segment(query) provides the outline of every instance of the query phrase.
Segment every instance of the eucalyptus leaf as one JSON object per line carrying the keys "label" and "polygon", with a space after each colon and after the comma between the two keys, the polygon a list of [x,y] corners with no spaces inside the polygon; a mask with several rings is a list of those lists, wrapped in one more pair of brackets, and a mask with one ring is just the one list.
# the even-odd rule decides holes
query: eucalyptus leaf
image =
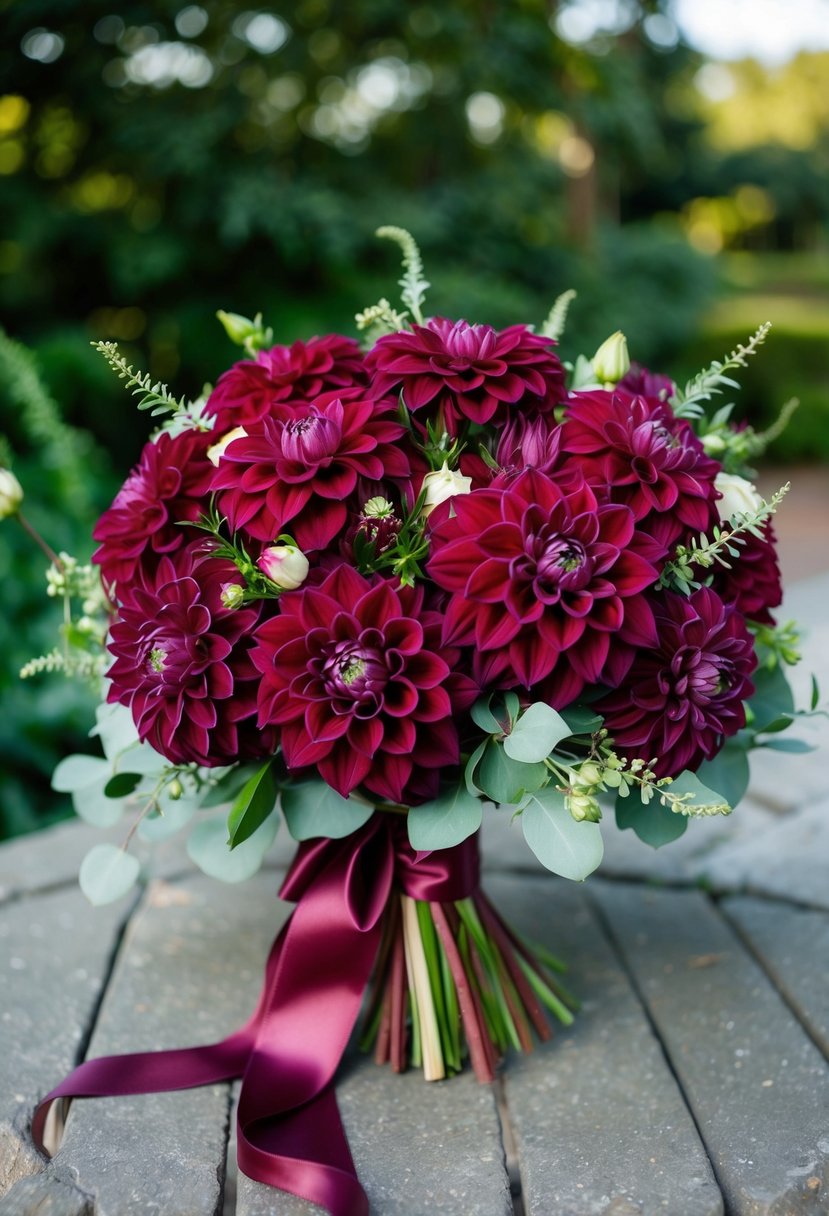
{"label": "eucalyptus leaf", "polygon": [[765,748],[791,754],[805,754],[816,750],[816,746],[808,743],[803,740],[795,738],[775,738],[766,741],[761,745]]}
{"label": "eucalyptus leaf", "polygon": [[571,735],[571,730],[568,724],[556,710],[544,702],[537,702],[530,705],[519,717],[508,736],[504,741],[504,751],[509,758],[527,764],[540,762],[547,758],[559,742]]}
{"label": "eucalyptus leaf", "polygon": [[90,732],[90,737],[99,736],[104,753],[108,760],[113,761],[118,755],[129,747],[139,742],[139,737],[130,709],[119,703],[103,703],[96,708],[96,725]]}
{"label": "eucalyptus leaf", "polygon": [[152,844],[169,838],[182,829],[192,818],[198,807],[197,799],[184,797],[172,801],[163,791],[158,800],[160,813],[144,817],[139,824],[137,831],[138,836]]}
{"label": "eucalyptus leaf", "polygon": [[726,797],[720,792],[709,789],[696,774],[688,770],[684,770],[666,787],[666,792],[679,795],[692,794],[691,798],[684,804],[686,808],[684,814],[694,814],[694,808],[702,808],[725,805],[727,810],[731,810],[731,805]]}
{"label": "eucalyptus leaf", "polygon": [[490,735],[499,735],[503,733],[503,726],[490,710],[491,696],[477,701],[472,707],[470,713],[473,721],[481,730]]}
{"label": "eucalyptus leaf", "polygon": [[[226,805],[233,802],[240,793],[250,778],[258,771],[255,765],[247,764],[232,767],[224,772],[220,778],[207,788],[207,792],[201,797],[201,806],[206,809]],[[212,769],[211,776],[216,771]]]}
{"label": "eucalyptus leaf", "polygon": [[528,796],[524,801],[521,819],[525,840],[538,859],[549,870],[571,880],[581,881],[597,868],[603,857],[603,844],[599,825],[589,821],[576,822],[566,807],[564,797],[558,790],[548,788]]}
{"label": "eucalyptus leaf", "polygon": [[591,735],[602,728],[604,719],[588,706],[578,705],[570,705],[560,711],[562,717],[569,727],[571,735]]}
{"label": "eucalyptus leaf", "polygon": [[260,869],[265,855],[273,842],[278,826],[277,816],[269,816],[253,834],[231,851],[228,845],[226,824],[223,817],[202,820],[192,829],[187,844],[187,852],[193,862],[207,875],[228,883],[245,881]]}
{"label": "eucalyptus leaf", "polygon": [[660,805],[658,798],[645,805],[636,795],[617,799],[615,809],[617,826],[622,830],[632,829],[643,842],[654,848],[658,848],[681,837],[687,828],[688,818]]}
{"label": "eucalyptus leaf", "polygon": [[479,829],[482,821],[483,806],[479,798],[469,792],[462,783],[445,789],[433,801],[410,808],[407,818],[409,840],[414,850],[429,851],[450,848],[460,843]]}
{"label": "eucalyptus leaf", "polygon": [[476,770],[479,763],[484,754],[489,740],[485,739],[476,748],[470,756],[466,764],[464,777],[467,791],[473,796],[482,792],[476,781]]}
{"label": "eucalyptus leaf", "polygon": [[281,795],[281,807],[291,836],[298,841],[321,837],[337,839],[347,836],[365,824],[374,812],[375,808],[354,798],[344,798],[319,778],[286,786]]}
{"label": "eucalyptus leaf", "polygon": [[99,906],[113,902],[123,896],[131,889],[139,875],[140,867],[138,860],[130,854],[112,844],[103,843],[94,846],[82,861],[79,874],[79,881],[81,889],[91,904]]}
{"label": "eucalyptus leaf", "polygon": [[104,791],[105,782],[100,780],[97,784],[77,790],[72,793],[72,801],[75,812],[84,821],[97,828],[107,828],[115,825],[123,816],[126,804],[125,800],[117,800],[107,797]]}
{"label": "eucalyptus leaf", "polygon": [[107,761],[101,758],[85,755],[70,755],[59,763],[53,773],[51,783],[53,789],[58,792],[69,793],[106,782],[111,774],[111,766]]}
{"label": "eucalyptus leaf", "polygon": [[792,714],[795,708],[793,694],[781,665],[777,664],[771,669],[766,667],[758,668],[753,677],[755,692],[748,704],[751,715],[751,724],[753,729],[761,731],[783,714]]}
{"label": "eucalyptus leaf", "polygon": [[231,849],[236,848],[255,832],[275,809],[276,792],[270,759],[250,777],[234,800],[227,819],[228,843]]}
{"label": "eucalyptus leaf", "polygon": [[537,790],[547,780],[548,772],[544,764],[525,764],[511,758],[506,754],[503,746],[495,740],[489,740],[478,770],[478,781],[483,792],[497,804],[514,804],[519,802],[525,793]]}
{"label": "eucalyptus leaf", "polygon": [[704,761],[697,770],[698,777],[705,785],[720,792],[730,806],[736,807],[746,793],[750,778],[749,759],[747,749],[735,741],[728,741],[717,755],[710,760]]}
{"label": "eucalyptus leaf", "polygon": [[104,786],[104,794],[107,798],[114,799],[125,798],[132,794],[141,782],[142,778],[141,774],[129,772],[120,772],[111,777]]}

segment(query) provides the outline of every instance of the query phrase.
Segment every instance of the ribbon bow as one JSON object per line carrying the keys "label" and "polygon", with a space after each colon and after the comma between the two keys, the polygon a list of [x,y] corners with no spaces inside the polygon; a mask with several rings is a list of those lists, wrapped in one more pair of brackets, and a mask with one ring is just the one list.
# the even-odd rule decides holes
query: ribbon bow
{"label": "ribbon bow", "polygon": [[478,850],[474,836],[452,849],[418,855],[410,848],[403,816],[377,812],[356,834],[341,840],[318,839],[301,844],[279,895],[298,904],[273,944],[266,966],[264,984],[256,1009],[246,1024],[223,1041],[206,1046],[96,1058],[80,1065],[40,1102],[34,1113],[31,1135],[42,1152],[48,1113],[55,1100],[179,1090],[242,1078],[238,1115],[238,1164],[247,1176],[312,1201],[334,1216],[368,1216],[368,1200],[357,1176],[339,1113],[332,1081],[356,1021],[379,946],[383,913],[395,882],[411,898],[443,902],[465,899],[478,885]]}

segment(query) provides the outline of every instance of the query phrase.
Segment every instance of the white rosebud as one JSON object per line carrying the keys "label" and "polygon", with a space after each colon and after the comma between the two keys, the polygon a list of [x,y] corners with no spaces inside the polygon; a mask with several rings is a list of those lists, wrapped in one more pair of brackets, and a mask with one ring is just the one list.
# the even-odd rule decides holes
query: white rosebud
{"label": "white rosebud", "polygon": [[472,485],[472,478],[450,469],[445,461],[440,470],[431,471],[424,476],[422,484],[422,491],[426,490],[423,508],[423,516],[428,517],[435,507],[453,496],[470,493]]}
{"label": "white rosebud", "polygon": [[209,460],[218,468],[220,460],[228,446],[237,439],[246,436],[247,432],[244,427],[240,426],[231,430],[224,435],[214,444],[207,449],[207,455]]}
{"label": "white rosebud", "polygon": [[716,505],[721,519],[728,522],[733,516],[754,515],[764,503],[756,488],[751,482],[737,475],[720,472],[715,479],[715,488],[723,495]]}
{"label": "white rosebud", "polygon": [[622,331],[617,331],[600,345],[592,360],[595,377],[600,383],[614,385],[625,376],[630,367],[630,359],[626,339]]}
{"label": "white rosebud", "polygon": [[258,567],[266,577],[284,591],[296,590],[304,583],[309,571],[309,562],[304,553],[297,547],[289,544],[276,544],[264,550],[257,563]]}
{"label": "white rosebud", "polygon": [[12,472],[5,468],[0,468],[0,519],[4,519],[17,514],[23,499],[23,490],[18,480]]}

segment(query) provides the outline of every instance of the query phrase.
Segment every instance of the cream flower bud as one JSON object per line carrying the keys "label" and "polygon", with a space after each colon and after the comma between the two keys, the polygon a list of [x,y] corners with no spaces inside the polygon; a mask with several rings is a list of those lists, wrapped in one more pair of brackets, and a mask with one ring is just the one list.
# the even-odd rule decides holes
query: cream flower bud
{"label": "cream flower bud", "polygon": [[718,456],[724,452],[726,447],[726,443],[722,436],[714,432],[701,436],[701,443],[706,454],[712,456]]}
{"label": "cream flower bud", "polygon": [[309,562],[304,553],[297,547],[289,544],[276,544],[264,550],[257,563],[258,567],[266,577],[284,591],[296,590],[304,583],[309,571]]}
{"label": "cream flower bud", "polygon": [[240,426],[229,431],[225,434],[214,444],[207,449],[207,456],[213,465],[218,467],[220,460],[228,446],[237,439],[246,436],[247,432],[244,427]]}
{"label": "cream flower bud", "polygon": [[18,480],[12,472],[5,468],[0,468],[0,519],[4,519],[17,514],[23,499],[23,490]]}
{"label": "cream flower bud", "polygon": [[472,478],[450,469],[445,461],[440,470],[431,471],[424,476],[422,484],[422,489],[425,493],[423,512],[424,517],[428,517],[435,507],[453,496],[470,493],[472,485]]}
{"label": "cream flower bud", "polygon": [[244,588],[241,584],[234,582],[227,582],[222,585],[220,595],[221,602],[224,607],[229,610],[234,610],[242,604],[244,599]]}
{"label": "cream flower bud", "polygon": [[601,383],[614,385],[625,376],[631,366],[626,339],[622,331],[617,331],[600,345],[592,360],[593,367],[596,379]]}
{"label": "cream flower bud", "polygon": [[216,315],[231,341],[240,345],[257,332],[259,328],[256,322],[242,315],[219,310]]}
{"label": "cream flower bud", "polygon": [[756,513],[763,503],[762,499],[755,486],[747,480],[737,475],[720,472],[715,479],[715,487],[723,496],[716,504],[721,520],[728,521],[733,517]]}

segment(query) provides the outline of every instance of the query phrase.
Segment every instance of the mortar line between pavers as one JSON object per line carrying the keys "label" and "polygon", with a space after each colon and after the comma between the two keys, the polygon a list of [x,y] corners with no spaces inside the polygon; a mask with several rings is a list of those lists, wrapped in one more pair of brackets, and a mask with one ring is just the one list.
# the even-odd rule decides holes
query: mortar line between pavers
{"label": "mortar line between pavers", "polygon": [[724,1216],[732,1216],[726,1198],[727,1191],[719,1173],[705,1137],[684,1085],[652,1014],[643,990],[627,960],[624,950],[601,906],[590,891],[585,891],[586,900],[611,950],[628,981],[659,1047],[667,1068],[673,1078],[706,1156],[720,1195]]}
{"label": "mortar line between pavers", "polygon": [[115,933],[108,957],[99,992],[91,1010],[87,1026],[79,1041],[75,1056],[75,1066],[84,1062],[114,973],[120,957],[128,929],[134,918],[146,902],[148,888],[142,887],[132,899],[124,917]]}
{"label": "mortar line between pavers", "polygon": [[829,1062],[829,1053],[813,1030],[771,965],[767,962],[757,946],[736,918],[732,917],[726,909],[720,906],[720,901],[713,900],[716,910],[738,939],[746,951],[756,963],[779,996],[792,1016],[822,1056]]}
{"label": "mortar line between pavers", "polygon": [[212,1216],[224,1216],[228,1211],[226,1200],[226,1188],[229,1172],[229,1160],[234,1102],[233,1084],[229,1082],[225,1084],[226,1094],[226,1107],[224,1129],[224,1153],[219,1163],[217,1171],[219,1186],[219,1192]]}
{"label": "mortar line between pavers", "polygon": [[36,898],[57,893],[63,890],[76,887],[78,883],[77,876],[51,882],[38,887],[23,889],[12,889],[0,894],[0,908],[4,908],[12,904],[18,903],[30,898]]}
{"label": "mortar line between pavers", "polygon": [[523,1180],[521,1175],[520,1160],[518,1149],[518,1141],[510,1115],[505,1074],[497,1074],[493,1083],[496,1113],[498,1119],[504,1159],[504,1169],[508,1179],[513,1212],[513,1216],[524,1216],[525,1212]]}

